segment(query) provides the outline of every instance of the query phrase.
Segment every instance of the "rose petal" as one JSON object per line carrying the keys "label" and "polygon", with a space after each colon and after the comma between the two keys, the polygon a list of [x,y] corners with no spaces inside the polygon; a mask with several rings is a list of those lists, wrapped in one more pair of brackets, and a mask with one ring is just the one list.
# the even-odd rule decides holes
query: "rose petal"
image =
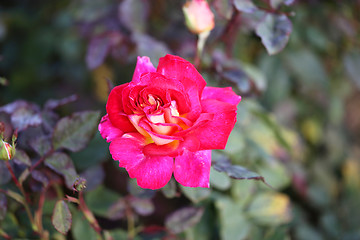
{"label": "rose petal", "polygon": [[162,135],[170,135],[174,133],[174,132],[178,130],[179,131],[183,129],[177,124],[171,123],[149,123],[150,127],[152,128],[155,133]]}
{"label": "rose petal", "polygon": [[145,157],[142,151],[144,144],[145,139],[142,135],[137,133],[132,135],[124,134],[123,137],[114,139],[111,143],[109,149],[113,159],[119,161],[119,166],[124,168],[128,170],[138,165],[142,161],[143,161]]}
{"label": "rose petal", "polygon": [[[205,80],[203,78],[191,63],[179,57],[171,55],[167,55],[164,57],[159,59],[159,64],[157,70],[157,72],[162,74],[167,78],[176,80],[181,82],[184,87],[187,94],[189,98],[191,107],[191,111],[186,113],[188,113],[187,118],[192,121],[196,120],[199,115],[201,111],[200,97],[204,88],[206,84]],[[179,108],[180,115],[182,113],[181,108],[184,103],[180,101],[177,101]]]}
{"label": "rose petal", "polygon": [[130,178],[136,178],[139,186],[143,188],[156,189],[160,188],[166,185],[170,179],[172,175],[173,169],[173,158],[166,156],[145,156],[142,151],[144,146],[144,137],[139,134],[125,134],[122,138],[118,138],[111,142],[110,147],[110,152],[112,155],[113,159],[119,161],[119,166],[124,168],[128,171]]}
{"label": "rose petal", "polygon": [[176,140],[166,145],[158,145],[154,143],[148,144],[143,148],[144,155],[149,156],[164,156],[175,157],[179,155],[179,145],[180,141]]}
{"label": "rose petal", "polygon": [[[180,81],[173,79],[169,79],[162,75],[156,72],[148,72],[150,73],[143,74],[140,79],[136,84],[137,85],[145,86],[147,87],[154,88],[167,89],[165,90],[172,89],[178,91],[181,93],[184,92],[184,87]],[[135,83],[131,82],[131,85],[135,86]]]}
{"label": "rose petal", "polygon": [[162,94],[162,99],[164,104],[173,100],[177,102],[179,107],[178,110],[180,114],[190,112],[190,103],[184,87],[180,81],[175,79],[169,79],[162,75],[158,73],[154,73],[150,72],[152,73],[147,73],[142,75],[139,82],[133,83],[132,81],[129,86],[134,89],[137,86],[141,86],[145,87],[144,90],[150,88],[153,92],[155,88],[159,90],[156,90],[160,92],[166,91],[169,99],[164,99]]}
{"label": "rose petal", "polygon": [[143,188],[152,189],[158,189],[164,187],[168,183],[171,178],[174,167],[174,161],[172,157],[164,156],[145,156],[145,158],[135,167],[128,170],[130,178],[136,178],[139,186]]}
{"label": "rose petal", "polygon": [[148,120],[153,123],[165,123],[165,120],[164,113],[160,113],[162,114],[148,114],[147,117]]}
{"label": "rose petal", "polygon": [[200,150],[215,149],[224,149],[226,145],[229,135],[235,124],[236,120],[236,111],[237,109],[235,105],[220,101],[212,99],[202,100],[203,111],[209,113],[213,113],[213,119],[205,124],[191,131],[189,135],[197,136],[200,142]]}
{"label": "rose petal", "polygon": [[104,115],[106,116],[103,116],[99,124],[98,129],[102,137],[108,142],[110,142],[116,138],[120,137],[122,136],[124,132],[117,128],[113,126],[108,117],[108,114]]}
{"label": "rose petal", "polygon": [[241,100],[241,96],[236,95],[231,88],[231,87],[222,88],[212,87],[205,87],[203,92],[202,95],[202,100],[209,99],[215,99],[220,101],[229,103],[235,105],[237,105]]}
{"label": "rose petal", "polygon": [[123,111],[122,99],[123,89],[127,87],[128,83],[117,86],[115,87],[114,87],[110,93],[109,96],[106,106],[106,110],[108,114],[109,118],[111,122],[114,127],[118,128],[124,132],[132,132],[136,131],[136,130],[129,120],[127,116],[126,117]]}
{"label": "rose petal", "polygon": [[121,100],[123,104],[124,112],[124,113],[128,115],[142,111],[140,106],[137,106],[136,102],[139,95],[139,94],[144,87],[142,86],[132,86],[130,82],[129,85],[124,88],[122,92],[122,98]]}
{"label": "rose petal", "polygon": [[199,151],[193,152],[186,150],[184,150],[183,154],[175,158],[174,176],[177,181],[181,184],[188,187],[200,187],[209,188],[209,182],[211,162],[211,150]]}
{"label": "rose petal", "polygon": [[155,72],[156,70],[152,63],[151,64],[150,58],[145,56],[143,57],[138,56],[137,58],[137,62],[133,76],[132,81],[135,83],[139,81],[142,74],[149,72]]}
{"label": "rose petal", "polygon": [[181,140],[184,138],[177,136],[171,136],[159,134],[155,132],[154,133],[150,127],[151,122],[150,124],[147,119],[142,118],[139,122],[139,126],[143,128],[151,137],[154,142],[158,145],[164,145],[170,143],[175,140]]}
{"label": "rose petal", "polygon": [[206,84],[205,80],[203,78],[192,64],[184,59],[177,56],[169,55],[169,54],[159,59],[159,63],[157,68],[157,72],[163,75],[167,78],[171,79],[175,79],[183,84],[186,90],[196,85],[196,87],[200,96]]}
{"label": "rose petal", "polygon": [[139,126],[139,124],[140,120],[144,117],[142,115],[138,115],[134,114],[128,116],[130,121],[139,133],[141,133],[143,136],[148,137],[149,137],[149,135],[143,128]]}
{"label": "rose petal", "polygon": [[193,125],[186,129],[182,131],[177,132],[172,135],[176,136],[180,136],[184,137],[188,135],[193,135],[189,133],[204,125],[208,122],[213,120],[214,116],[214,114],[212,113],[202,113]]}
{"label": "rose petal", "polygon": [[[197,93],[197,89],[194,87],[192,87],[187,90],[187,91],[189,98],[191,107],[191,111],[188,112],[186,118],[190,120],[190,121],[194,121],[199,117],[201,112],[202,112],[202,107],[200,102],[200,98],[198,94]],[[180,102],[179,104],[181,104]]]}

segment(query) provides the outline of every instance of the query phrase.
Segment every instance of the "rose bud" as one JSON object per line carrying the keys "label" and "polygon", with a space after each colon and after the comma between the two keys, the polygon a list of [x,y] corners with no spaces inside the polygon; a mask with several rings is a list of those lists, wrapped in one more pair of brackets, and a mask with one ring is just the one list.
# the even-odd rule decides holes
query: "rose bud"
{"label": "rose bud", "polygon": [[236,123],[237,105],[242,98],[235,94],[230,87],[225,88],[205,87],[206,83],[203,78],[191,63],[179,57],[170,55],[160,58],[157,69],[154,68],[148,57],[138,57],[134,74],[131,82],[117,86],[110,92],[106,106],[107,114],[101,119],[99,130],[103,138],[110,142],[110,152],[114,160],[119,161],[119,165],[127,170],[131,178],[136,178],[139,186],[143,188],[157,189],[165,186],[171,178],[173,173],[175,178],[180,184],[190,187],[209,187],[209,181],[211,162],[211,149],[224,149],[230,133]]}
{"label": "rose bud", "polygon": [[210,32],[214,27],[214,15],[209,6],[206,0],[192,0],[186,2],[183,7],[183,11],[185,18],[185,22],[190,31],[196,34],[198,34],[206,32]]}
{"label": "rose bud", "polygon": [[79,177],[77,177],[74,182],[73,185],[73,190],[77,192],[80,192],[84,190],[85,188],[86,190],[86,182],[87,182],[85,178]]}
{"label": "rose bud", "polygon": [[2,140],[0,142],[0,160],[10,160],[14,157],[15,153],[15,148],[14,144],[12,145]]}

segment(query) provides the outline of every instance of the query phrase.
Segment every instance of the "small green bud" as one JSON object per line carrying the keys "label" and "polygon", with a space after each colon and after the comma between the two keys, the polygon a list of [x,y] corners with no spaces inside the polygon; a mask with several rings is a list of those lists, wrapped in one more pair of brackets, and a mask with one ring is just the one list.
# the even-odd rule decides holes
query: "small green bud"
{"label": "small green bud", "polygon": [[86,187],[86,179],[82,178],[83,177],[80,177],[76,178],[76,179],[73,184],[73,190],[79,192],[83,191]]}

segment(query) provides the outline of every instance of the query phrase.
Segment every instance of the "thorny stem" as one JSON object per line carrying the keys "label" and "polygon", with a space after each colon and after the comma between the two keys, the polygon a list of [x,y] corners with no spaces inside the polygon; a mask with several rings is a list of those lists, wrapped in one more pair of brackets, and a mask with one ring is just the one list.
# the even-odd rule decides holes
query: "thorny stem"
{"label": "thorny stem", "polygon": [[42,218],[43,211],[43,207],[45,200],[45,193],[47,189],[46,187],[43,192],[41,194],[39,200],[38,210],[35,213],[35,221],[39,229],[39,232],[41,232],[41,237],[43,240],[47,240],[49,239],[49,235],[48,231],[44,231],[43,229]]}
{"label": "thorny stem", "polygon": [[49,151],[43,156],[33,165],[30,167],[29,171],[30,173],[38,166],[43,162],[44,162],[46,158],[54,152],[54,150],[52,149]]}
{"label": "thorny stem", "polygon": [[29,206],[26,198],[27,196],[22,185],[18,180],[16,177],[10,164],[7,160],[6,165],[11,175],[12,179],[20,191],[24,198],[23,202],[22,203],[28,216],[30,222],[32,227],[33,231],[40,235],[41,240],[48,240],[48,231],[44,232],[42,226],[42,207],[44,203],[45,199],[45,195],[40,196],[39,205],[40,213],[36,214],[35,215],[36,219],[34,219]]}
{"label": "thorny stem", "polygon": [[88,221],[93,229],[97,232],[98,237],[101,239],[103,239],[102,234],[102,230],[93,214],[89,209],[86,204],[83,197],[83,192],[79,192],[79,205],[80,209],[83,213],[85,217]]}
{"label": "thorny stem", "polygon": [[9,162],[10,161],[5,161],[7,167],[11,175],[12,179],[20,191],[24,198],[23,204],[26,212],[31,223],[31,225],[33,230],[41,235],[37,226],[35,223],[34,219],[31,212],[28,204],[26,200],[26,195],[23,187],[19,182],[16,177]]}

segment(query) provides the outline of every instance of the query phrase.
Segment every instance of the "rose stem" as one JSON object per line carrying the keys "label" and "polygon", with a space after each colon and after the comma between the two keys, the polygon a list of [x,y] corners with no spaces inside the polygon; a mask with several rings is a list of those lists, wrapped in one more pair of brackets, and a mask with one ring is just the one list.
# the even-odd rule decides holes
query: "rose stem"
{"label": "rose stem", "polygon": [[25,208],[25,210],[28,216],[32,226],[32,229],[37,233],[41,235],[34,221],[34,219],[32,215],[28,204],[26,199],[26,195],[23,187],[19,182],[16,177],[9,162],[10,161],[5,161],[7,167],[11,175],[12,179],[20,191],[24,198],[23,204]]}

